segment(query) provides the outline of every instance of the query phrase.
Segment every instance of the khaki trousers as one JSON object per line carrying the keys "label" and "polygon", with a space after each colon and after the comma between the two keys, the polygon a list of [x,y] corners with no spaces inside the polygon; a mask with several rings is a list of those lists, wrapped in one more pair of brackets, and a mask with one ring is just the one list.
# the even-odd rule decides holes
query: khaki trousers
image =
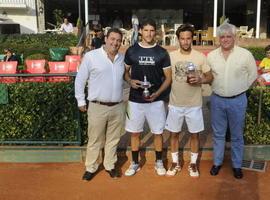
{"label": "khaki trousers", "polygon": [[110,170],[114,168],[117,160],[117,152],[116,152],[119,141],[124,132],[124,120],[125,116],[124,109],[124,104],[122,103],[118,104],[114,106],[107,106],[89,102],[88,111],[88,140],[86,156],[86,163],[85,161],[86,170],[93,173],[98,169],[99,163],[98,161],[101,149],[104,147],[104,158],[103,165],[106,170]]}

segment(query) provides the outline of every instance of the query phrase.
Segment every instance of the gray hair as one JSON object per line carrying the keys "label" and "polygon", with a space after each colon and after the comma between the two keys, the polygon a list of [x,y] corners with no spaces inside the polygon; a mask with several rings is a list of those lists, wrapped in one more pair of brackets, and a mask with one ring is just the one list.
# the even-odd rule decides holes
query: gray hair
{"label": "gray hair", "polygon": [[217,36],[221,36],[225,34],[226,33],[230,33],[234,35],[236,35],[236,27],[232,24],[225,22],[221,24],[217,29]]}

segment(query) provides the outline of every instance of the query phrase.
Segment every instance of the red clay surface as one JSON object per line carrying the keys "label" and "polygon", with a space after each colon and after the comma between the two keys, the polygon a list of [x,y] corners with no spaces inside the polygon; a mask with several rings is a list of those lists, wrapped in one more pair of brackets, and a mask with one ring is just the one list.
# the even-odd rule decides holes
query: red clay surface
{"label": "red clay surface", "polygon": [[[81,180],[84,169],[83,163],[39,164],[26,164],[0,163],[0,200],[89,200],[146,200],[270,200],[270,174],[269,170],[265,173],[244,170],[244,178],[240,180],[235,179],[232,175],[229,162],[225,163],[218,176],[214,177],[209,175],[209,170],[212,164],[212,161],[201,161],[200,166],[201,175],[200,178],[190,178],[187,171],[187,162],[185,163],[181,172],[174,177],[160,177],[155,174],[153,167],[153,163],[147,160],[142,169],[134,177],[127,177],[123,176],[116,180],[111,179],[103,169],[89,182],[85,182]],[[121,167],[123,172],[128,166],[129,162],[125,162]]]}

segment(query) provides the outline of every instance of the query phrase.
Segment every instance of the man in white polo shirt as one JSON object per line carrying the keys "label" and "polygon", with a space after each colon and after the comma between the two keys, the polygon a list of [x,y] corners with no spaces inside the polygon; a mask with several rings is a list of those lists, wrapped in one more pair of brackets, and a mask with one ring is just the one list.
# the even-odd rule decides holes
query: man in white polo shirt
{"label": "man in white polo shirt", "polygon": [[117,146],[121,136],[123,128],[125,115],[124,112],[124,107],[122,102],[123,98],[123,77],[125,68],[124,67],[124,56],[118,52],[122,41],[122,34],[120,30],[115,28],[109,30],[105,39],[105,45],[99,49],[93,50],[85,54],[75,81],[75,96],[77,100],[80,111],[87,112],[84,89],[87,81],[88,85],[88,95],[87,99],[89,100],[88,113],[88,140],[85,167],[86,165],[86,171],[83,176],[83,179],[88,181],[92,179],[99,166],[98,159],[100,151],[104,145],[104,152],[105,152],[103,164],[105,169],[112,178],[117,178],[119,175],[115,168],[115,164],[117,160],[117,153],[116,155]]}
{"label": "man in white polo shirt", "polygon": [[72,33],[73,31],[73,27],[72,22],[71,24],[68,20],[68,18],[64,18],[64,22],[61,26],[61,28],[60,28],[63,33]]}

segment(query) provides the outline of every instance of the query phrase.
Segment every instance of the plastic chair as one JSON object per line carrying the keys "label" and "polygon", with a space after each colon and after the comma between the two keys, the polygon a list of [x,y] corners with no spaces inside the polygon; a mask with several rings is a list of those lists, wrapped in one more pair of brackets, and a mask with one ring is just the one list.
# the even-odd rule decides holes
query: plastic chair
{"label": "plastic chair", "polygon": [[246,35],[246,34],[248,30],[248,26],[241,26],[239,27],[238,36],[241,37],[244,35]]}
{"label": "plastic chair", "polygon": [[166,32],[164,24],[161,24],[162,40],[162,44],[165,45],[173,45],[174,47],[175,43],[175,39],[176,41],[175,36],[176,38],[174,31],[174,29],[171,29],[167,31]]}
{"label": "plastic chair", "polygon": [[79,61],[80,63],[81,59],[81,56],[79,55],[66,55],[65,57],[65,61],[68,62],[72,62]]}
{"label": "plastic chair", "polygon": [[254,29],[255,28],[252,28],[240,37],[245,38],[252,38],[253,37]]}
{"label": "plastic chair", "polygon": [[[16,74],[17,72],[17,68],[18,62],[16,61],[10,61],[6,62],[0,62],[0,74]],[[3,83],[16,83],[18,78],[16,77],[0,77],[0,82]]]}
{"label": "plastic chair", "polygon": [[69,62],[69,70],[67,71],[72,72],[77,72],[81,61],[81,56],[79,55],[66,55],[65,57],[65,61],[68,62]]}
{"label": "plastic chair", "polygon": [[200,39],[199,41],[201,34],[202,31],[200,30],[196,30],[194,31],[193,40],[193,44],[198,45],[200,44]]}
{"label": "plastic chair", "polygon": [[[48,62],[49,68],[49,73],[57,74],[58,73],[68,73],[69,67],[69,63],[67,62]],[[65,82],[70,81],[70,78],[69,77],[59,76],[55,76],[53,77],[49,77],[48,80],[50,82]]]}
{"label": "plastic chair", "polygon": [[[46,73],[45,66],[46,60],[44,59],[40,59],[42,60],[26,60],[26,72],[32,74],[39,74]],[[22,82],[44,82],[46,81],[45,77],[27,77],[22,79]]]}
{"label": "plastic chair", "polygon": [[206,41],[207,46],[209,41],[210,42],[212,43],[213,46],[215,41],[215,40],[213,36],[213,27],[208,27],[207,31],[202,33],[201,38],[201,44],[204,45]]}

